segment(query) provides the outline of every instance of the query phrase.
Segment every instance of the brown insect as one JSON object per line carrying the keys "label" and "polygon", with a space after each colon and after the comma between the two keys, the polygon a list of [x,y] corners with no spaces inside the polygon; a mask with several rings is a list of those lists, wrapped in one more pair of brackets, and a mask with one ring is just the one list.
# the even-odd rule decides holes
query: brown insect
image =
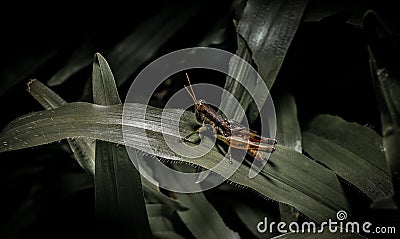
{"label": "brown insect", "polygon": [[[235,121],[226,119],[217,112],[203,99],[197,100],[191,84],[188,75],[186,74],[190,89],[188,87],[184,86],[186,90],[193,100],[197,120],[202,123],[202,126],[188,135],[183,139],[187,140],[193,134],[202,132],[211,127],[216,138],[223,143],[233,148],[238,149],[246,150],[248,155],[258,160],[263,160],[265,157],[267,152],[272,153],[275,149],[274,145],[277,143],[276,139],[264,137],[259,135],[254,131],[249,129]],[[227,154],[230,154],[229,150]]]}

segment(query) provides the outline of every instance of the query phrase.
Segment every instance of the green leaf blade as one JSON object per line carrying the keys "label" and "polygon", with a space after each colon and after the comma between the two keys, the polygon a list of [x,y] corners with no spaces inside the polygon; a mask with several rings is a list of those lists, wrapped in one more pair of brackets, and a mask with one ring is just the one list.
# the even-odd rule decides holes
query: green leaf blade
{"label": "green leaf blade", "polygon": [[[74,154],[75,158],[79,164],[88,174],[92,176],[94,175],[95,167],[94,163],[95,153],[94,147],[95,145],[93,140],[87,139],[77,139],[67,138],[68,143],[70,147]],[[67,103],[63,98],[46,86],[38,80],[32,80],[28,82],[27,87],[28,92],[46,109],[49,110],[57,108],[62,106]]]}
{"label": "green leaf blade", "polygon": [[130,160],[125,148],[120,146],[106,142],[98,141],[96,144],[96,170],[95,179],[96,201],[96,217],[99,235],[106,235],[121,238],[152,238],[152,236],[144,204],[143,194],[141,186],[140,175]]}
{"label": "green leaf blade", "polygon": [[218,213],[218,211],[208,202],[203,193],[196,193],[192,194],[176,194],[177,198],[190,208],[188,209],[190,210],[177,212],[182,220],[191,231],[196,238],[204,237],[205,238],[225,238],[240,239],[240,236],[238,234],[227,227]]}
{"label": "green leaf blade", "polygon": [[309,129],[303,133],[303,142],[305,150],[314,158],[328,166],[340,176],[360,189],[369,197],[374,201],[380,198],[386,197],[393,192],[392,186],[386,165],[380,137],[370,129],[353,123],[349,123],[337,117],[326,115],[320,115],[310,122]]}
{"label": "green leaf blade", "polygon": [[268,88],[271,88],[279,71],[289,46],[299,25],[304,10],[309,0],[261,1],[263,0],[249,0],[243,12],[242,17],[238,24],[237,31],[246,41],[252,53],[252,57],[257,65],[258,69]]}
{"label": "green leaf blade", "polygon": [[296,104],[294,98],[291,94],[285,94],[279,96],[276,103],[277,125],[277,134],[276,138],[280,144],[290,148],[298,152],[302,153],[302,146],[301,144],[302,140],[300,127],[297,118],[297,111]]}
{"label": "green leaf blade", "polygon": [[[124,110],[128,119],[124,124],[125,133],[127,137],[123,138],[121,126],[122,105],[102,106],[79,102],[80,103],[71,103],[59,108],[49,111],[36,112],[19,118],[7,126],[0,135],[0,142],[8,142],[8,145],[0,145],[0,152],[35,146],[56,141],[68,137],[87,137],[129,146],[167,159],[183,161],[192,165],[196,165],[209,169],[221,161],[224,167],[232,167],[218,150],[214,148],[200,160],[194,160],[177,155],[165,144],[162,132],[179,140],[182,136],[168,125],[161,126],[162,109],[155,108],[138,104],[126,104]],[[253,179],[248,179],[249,167],[242,164],[229,180],[240,185],[250,188],[271,199],[294,206],[306,215],[318,222],[335,217],[337,211],[343,209],[348,210],[348,205],[335,174],[301,154],[283,146],[277,145],[277,150],[272,154],[269,162],[260,174]],[[198,124],[193,113],[185,112],[175,109],[164,109],[164,115],[171,119],[180,120],[180,130],[183,135],[192,132],[194,127]],[[146,110],[147,115],[146,120],[137,117],[139,111]],[[147,130],[147,134],[143,135],[143,129]],[[143,143],[146,138],[150,144]],[[228,169],[219,173],[230,172]]]}
{"label": "green leaf blade", "polygon": [[[96,141],[96,156],[95,160],[96,164],[95,183],[96,207],[96,214],[98,230],[99,235],[112,237],[125,238],[152,238],[152,235],[145,207],[144,196],[142,189],[141,177],[133,162],[138,160],[138,155],[134,158],[130,157],[124,147],[108,143],[110,142]],[[112,105],[121,103],[118,93],[113,74],[107,62],[101,54],[97,53],[94,60],[92,77],[93,85],[93,102],[102,105]]]}
{"label": "green leaf blade", "polygon": [[382,129],[382,133],[384,141],[386,158],[391,174],[394,187],[394,199],[397,205],[400,205],[400,150],[398,146],[400,139],[400,76],[398,70],[398,59],[399,51],[396,30],[375,12],[371,10],[364,15],[363,23],[368,35],[368,40],[370,60],[370,68],[373,80],[378,103],[381,113]]}
{"label": "green leaf blade", "polygon": [[173,219],[173,211],[168,206],[161,204],[147,204],[146,209],[148,213],[150,225],[152,231],[155,237],[161,239],[187,238],[177,233],[177,229],[175,227],[176,222]]}
{"label": "green leaf blade", "polygon": [[[228,77],[224,89],[230,92],[239,102],[246,113],[250,105],[254,110],[249,110],[247,116],[251,124],[255,121],[259,113],[253,102],[255,101],[262,106],[269,96],[262,84],[266,85],[270,90],[278,74],[288,49],[300,23],[301,17],[309,0],[287,0],[283,1],[277,0],[273,1],[253,0],[248,0],[241,17],[237,24],[237,43],[238,47],[236,54],[242,58],[250,64],[254,62],[261,77],[264,82],[255,82],[253,77],[250,77],[250,73],[245,70],[246,68],[242,62],[231,62],[229,69],[233,75],[241,78],[249,88],[247,90],[237,81]],[[223,94],[222,99],[221,110],[229,115],[233,115],[235,120],[240,122],[244,116],[242,112],[235,108],[229,107],[229,102],[226,101],[227,95]],[[249,92],[252,92],[257,98],[253,99]]]}
{"label": "green leaf blade", "polygon": [[113,74],[112,73],[110,67],[108,63],[100,53],[96,53],[94,58],[93,65],[92,80],[93,78],[93,102],[100,105],[107,105],[122,104],[118,93]]}
{"label": "green leaf blade", "polygon": [[[277,127],[277,133],[276,138],[279,143],[296,151],[302,154],[301,136],[301,132],[298,120],[297,119],[297,111],[296,104],[294,98],[291,94],[287,93],[283,93],[276,101]],[[297,221],[299,214],[297,210],[291,206],[286,204],[280,203],[279,206],[280,211],[281,221],[286,222],[288,226],[292,222]]]}

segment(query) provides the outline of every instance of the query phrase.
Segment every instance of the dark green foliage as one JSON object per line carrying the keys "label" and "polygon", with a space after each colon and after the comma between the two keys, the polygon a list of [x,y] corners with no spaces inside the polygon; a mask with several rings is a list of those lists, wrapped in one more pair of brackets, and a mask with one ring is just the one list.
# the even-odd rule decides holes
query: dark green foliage
{"label": "dark green foliage", "polygon": [[[68,15],[45,12],[14,14],[16,18],[27,18],[23,25],[4,28],[3,59],[0,70],[0,92],[2,111],[0,141],[0,184],[2,191],[0,202],[0,238],[87,238],[95,235],[101,238],[262,238],[278,236],[282,238],[378,238],[383,235],[368,233],[326,233],[318,234],[269,232],[259,233],[256,225],[266,217],[273,222],[321,223],[330,219],[335,220],[338,210],[346,210],[349,221],[360,222],[370,221],[375,226],[394,226],[400,231],[399,204],[400,80],[400,20],[391,3],[384,1],[359,1],[255,0],[218,1],[176,1],[160,3],[145,2],[143,7],[111,6],[95,6],[89,10],[73,7]],[[155,185],[139,173],[133,162],[146,162],[147,166],[158,160],[176,170],[187,171],[209,169],[222,161],[221,177],[238,163],[229,164],[222,153],[225,149],[217,146],[200,159],[186,158],[169,149],[162,132],[177,141],[200,126],[191,110],[168,108],[163,111],[169,120],[166,128],[161,126],[162,106],[187,82],[181,72],[167,79],[157,88],[148,104],[123,104],[131,83],[148,62],[175,50],[197,46],[216,47],[237,54],[253,65],[269,88],[276,112],[278,145],[265,166],[255,178],[249,178],[251,159],[247,158],[225,183],[207,191],[195,194],[176,193],[158,187],[164,182],[177,180],[151,171],[157,179]],[[247,78],[242,66],[234,61],[229,67],[230,71],[247,79],[250,86],[249,93],[234,80],[218,73],[200,69],[189,69],[192,84],[209,83],[222,87],[236,97],[246,114],[252,129],[259,130],[261,121],[255,103],[264,103],[268,96],[262,92],[255,100],[248,94],[260,91],[261,87]],[[241,120],[244,116],[223,97],[219,109]],[[179,133],[170,127],[174,122],[179,123]],[[152,148],[142,142],[146,135]],[[136,156],[128,155],[126,148],[136,152]],[[47,27],[50,18],[56,27]],[[137,116],[146,110],[146,119]],[[127,120],[122,122],[123,110]]]}

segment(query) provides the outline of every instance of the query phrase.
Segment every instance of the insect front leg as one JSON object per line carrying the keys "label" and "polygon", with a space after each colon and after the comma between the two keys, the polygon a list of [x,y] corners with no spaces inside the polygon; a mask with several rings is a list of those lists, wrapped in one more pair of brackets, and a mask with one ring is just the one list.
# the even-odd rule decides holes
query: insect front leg
{"label": "insect front leg", "polygon": [[199,134],[208,130],[210,130],[211,126],[207,124],[204,124],[203,122],[202,126],[201,126],[196,130],[190,133],[183,138],[181,139],[184,141],[194,143],[198,143],[198,142],[200,139],[200,137],[195,140],[197,141],[193,141],[189,139],[192,135],[197,134]]}

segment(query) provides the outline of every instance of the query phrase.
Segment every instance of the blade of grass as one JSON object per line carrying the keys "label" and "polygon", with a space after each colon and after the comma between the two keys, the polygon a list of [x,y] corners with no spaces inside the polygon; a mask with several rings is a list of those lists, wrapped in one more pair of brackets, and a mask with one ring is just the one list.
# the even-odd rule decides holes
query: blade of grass
{"label": "blade of grass", "polygon": [[[124,145],[171,160],[178,160],[209,169],[219,162],[225,170],[217,173],[224,174],[237,164],[230,164],[218,150],[214,148],[200,160],[184,158],[173,151],[165,144],[163,133],[177,138],[177,143],[181,137],[179,133],[166,125],[161,125],[161,115],[172,120],[180,120],[179,124],[182,135],[186,135],[193,131],[198,124],[193,113],[177,109],[161,109],[139,104],[126,104],[124,109],[122,105],[102,106],[80,102],[67,104],[54,110],[36,112],[20,117],[9,124],[0,135],[0,152],[25,148],[57,141],[66,138],[87,137]],[[335,174],[301,154],[284,146],[277,145],[277,149],[272,155],[266,167],[253,179],[248,178],[249,167],[241,164],[239,168],[230,178],[232,182],[252,189],[268,198],[294,206],[303,213],[315,221],[320,222],[336,216],[336,212],[341,209],[348,210],[349,206]],[[126,130],[124,139],[122,132],[121,121],[123,111],[128,120],[124,126]],[[146,111],[146,120],[137,115]],[[146,129],[147,134],[143,136],[143,129]],[[147,138],[150,144],[143,142]]]}
{"label": "blade of grass", "polygon": [[[237,22],[237,43],[238,47],[236,54],[252,65],[254,62],[257,68],[268,89],[272,87],[284,59],[287,51],[300,23],[300,20],[308,0],[287,0],[283,1],[277,0],[272,1],[254,0],[249,0],[241,15],[241,19]],[[245,112],[251,106],[256,109],[255,104],[262,106],[267,99],[268,95],[265,88],[262,83],[254,81],[254,78],[243,64],[239,62],[232,62],[228,69],[233,72],[237,79],[242,79],[249,89],[245,90],[241,84],[228,76],[227,78],[224,89],[231,93],[239,102]],[[229,101],[225,100],[228,96],[223,93],[220,109],[228,115],[232,115],[235,120],[241,122],[244,116],[242,111],[229,107]],[[250,123],[253,123],[257,118],[260,110],[250,110],[247,116]],[[252,92],[256,99],[251,97],[248,91]]]}
{"label": "blade of grass", "polygon": [[106,106],[109,105],[121,104],[121,102],[116,86],[113,74],[109,65],[102,55],[100,53],[96,53],[94,57],[93,66],[92,78],[93,84],[93,103]]}
{"label": "blade of grass", "polygon": [[158,187],[152,183],[148,181],[145,177],[141,177],[141,180],[143,185],[143,189],[147,200],[152,203],[158,203],[169,207],[174,209],[178,211],[183,211],[188,210],[188,207],[180,201],[179,200],[175,200],[170,197],[167,196],[160,192]]}
{"label": "blade of grass", "polygon": [[301,136],[301,132],[298,120],[297,119],[297,111],[296,104],[294,98],[291,94],[286,93],[279,96],[276,101],[277,128],[276,137],[279,143],[296,151],[300,153],[302,152]]}
{"label": "blade of grass", "polygon": [[146,204],[146,208],[149,218],[150,226],[153,233],[156,238],[163,239],[187,238],[187,235],[184,237],[178,233],[173,222],[175,218],[173,218],[173,210],[165,205],[159,204]]}
{"label": "blade of grass", "polygon": [[71,55],[63,67],[58,70],[46,83],[51,87],[57,86],[63,83],[70,77],[91,64],[96,47],[93,42],[85,42],[80,46],[75,49],[71,54]]}
{"label": "blade of grass", "polygon": [[[198,193],[174,193],[175,197],[185,205],[188,207],[188,210],[182,211],[177,211],[177,214],[195,238],[225,238],[240,239],[239,235],[226,226],[219,213],[207,199],[203,193],[200,184],[196,183],[195,178],[192,178],[192,185],[190,186],[197,188]],[[178,178],[173,175],[166,174],[156,168],[153,172],[155,176],[159,181],[161,183],[168,183],[181,184]],[[186,172],[197,172],[194,168],[184,164],[175,164],[171,166],[174,170]]]}
{"label": "blade of grass", "polygon": [[[86,172],[91,175],[94,176],[95,167],[94,163],[95,151],[95,145],[93,140],[89,139],[74,139],[68,138],[67,141],[77,161]],[[28,83],[27,88],[28,92],[46,109],[49,110],[57,108],[67,103],[66,101],[53,91],[39,81],[35,80],[32,80]]]}
{"label": "blade of grass", "polygon": [[205,3],[201,1],[190,2],[178,1],[180,2],[168,4],[161,13],[147,20],[136,28],[132,33],[115,46],[107,56],[108,61],[115,66],[114,73],[116,80],[117,86],[121,85],[143,64],[148,61],[157,54],[173,35],[183,28],[196,13]]}
{"label": "blade of grass", "polygon": [[177,212],[181,219],[196,238],[204,237],[205,238],[226,238],[239,239],[240,237],[237,233],[228,228],[223,221],[218,212],[207,200],[203,193],[185,194],[178,193],[174,195],[176,195],[178,199],[188,206],[189,210],[185,211],[181,211]]}
{"label": "blade of grass", "polygon": [[[95,163],[96,167],[95,180],[96,212],[96,223],[98,235],[107,237],[128,238],[152,238],[152,236],[145,206],[140,174],[131,160],[139,160],[136,158],[130,158],[126,151],[125,147],[102,141],[96,141],[96,154]],[[98,52],[94,57],[92,78],[93,82],[93,102],[102,105],[121,104],[112,72],[107,62]]]}
{"label": "blade of grass", "polygon": [[[127,36],[112,47],[108,47],[104,50],[104,54],[112,65],[115,66],[113,70],[117,85],[120,86],[145,63],[153,58],[171,38],[181,30],[205,3],[200,1],[189,3],[181,1],[176,3],[172,2],[166,5],[159,14],[150,17],[140,24]],[[84,44],[74,51],[72,55],[64,67],[59,70],[47,83],[51,86],[60,85],[70,77],[91,64],[93,51],[93,42],[90,45]]]}
{"label": "blade of grass", "polygon": [[[276,138],[279,143],[296,151],[302,153],[301,137],[301,133],[299,123],[297,119],[297,110],[294,98],[291,94],[285,93],[278,97],[276,102],[277,126],[277,134]],[[280,203],[279,207],[281,219],[282,222],[286,222],[287,225],[298,220],[299,212],[295,208],[291,206],[286,204]]]}
{"label": "blade of grass", "polygon": [[318,1],[311,1],[309,5],[307,6],[307,10],[304,15],[303,20],[305,22],[315,22],[322,21],[327,18],[335,16],[343,16],[343,21],[346,21],[346,23],[354,25],[358,27],[362,27],[362,19],[363,15],[369,7],[365,2],[360,2],[351,0],[349,1],[341,1],[343,2],[335,1],[326,1],[322,2]]}
{"label": "blade of grass", "polygon": [[312,120],[309,125],[307,130],[303,133],[303,144],[305,151],[311,155],[314,159],[319,161],[326,165],[334,171],[340,176],[354,185],[362,191],[374,201],[392,194],[393,190],[384,155],[382,142],[382,138],[371,129],[354,123],[349,123],[338,117],[326,115],[319,115]]}
{"label": "blade of grass", "polygon": [[[90,175],[94,176],[95,166],[94,162],[95,158],[95,143],[93,139],[85,138],[66,138],[78,162]],[[39,81],[35,80],[31,80],[28,85],[28,90],[31,95],[46,109],[52,109],[57,108],[67,103],[64,99],[63,99],[57,94]],[[144,178],[142,178],[143,189],[147,196],[151,198],[153,202],[157,202],[174,208],[177,210],[185,210],[188,208],[178,201],[166,196],[160,192],[156,186],[149,182]]]}
{"label": "blade of grass", "polygon": [[370,65],[378,102],[381,111],[382,131],[386,158],[391,174],[394,187],[394,197],[398,207],[400,204],[400,149],[398,146],[400,139],[400,74],[398,70],[399,58],[399,52],[398,41],[398,37],[376,13],[372,11],[368,11],[364,18],[364,24],[368,34],[368,38],[370,58]]}
{"label": "blade of grass", "polygon": [[[241,19],[237,22],[237,38],[238,48],[236,54],[250,63],[254,62],[258,69],[258,71],[269,90],[275,81],[287,51],[299,25],[304,10],[308,0],[287,0],[283,1],[279,0],[270,1],[256,0],[249,0],[241,15]],[[231,93],[241,104],[245,112],[256,100],[261,107],[267,99],[268,95],[261,83],[254,81],[254,77],[250,77],[249,73],[242,69],[247,69],[240,63],[233,61],[229,68],[234,74],[244,79],[249,87],[248,91],[252,92],[257,98],[253,99],[247,91],[242,87],[240,83],[228,77],[224,89]],[[227,112],[236,120],[240,122],[244,116],[240,111],[229,106],[229,102],[224,100],[227,96],[223,94],[220,108],[223,112]],[[250,123],[254,122],[259,114],[258,110],[250,110],[247,116]],[[255,106],[251,108],[257,109]]]}
{"label": "blade of grass", "polygon": [[230,199],[229,202],[232,205],[233,209],[238,216],[240,220],[244,223],[248,230],[257,238],[262,239],[267,238],[271,238],[275,235],[279,235],[275,230],[271,233],[269,230],[264,233],[262,233],[257,230],[257,226],[259,222],[264,221],[264,218],[267,217],[269,221],[277,222],[280,219],[272,215],[268,210],[260,210],[260,205],[244,203],[240,201],[236,201],[235,199]]}
{"label": "blade of grass", "polygon": [[296,32],[308,0],[286,0],[282,1],[278,0],[271,1],[255,0],[249,0],[238,23],[237,31],[246,41],[252,53],[252,57],[258,68],[258,69],[268,88],[271,88],[278,73],[290,44]]}
{"label": "blade of grass", "polygon": [[96,205],[96,233],[99,235],[120,238],[152,238],[152,234],[150,228],[144,202],[143,194],[141,185],[140,176],[127,153],[125,147],[117,146],[112,143],[101,141],[97,141],[96,146],[96,166],[95,183]]}
{"label": "blade of grass", "polygon": [[[238,101],[240,103],[243,110],[239,109],[239,107],[233,107],[227,102],[230,102],[228,94],[224,91],[221,97],[221,104],[219,108],[221,112],[223,112],[227,115],[231,115],[239,122],[241,122],[245,115],[243,113],[249,106],[252,102],[251,98],[246,91],[244,87],[233,78],[228,76],[225,84],[224,89],[232,94]],[[237,61],[231,61],[229,64],[229,71],[238,78],[242,79],[244,84],[249,85],[253,85],[254,90],[256,86],[256,82],[250,82],[251,77],[249,77],[250,73],[248,68],[241,62]],[[250,64],[252,63],[251,54],[249,49],[244,39],[239,35],[237,35],[237,42],[238,48],[236,54]]]}

